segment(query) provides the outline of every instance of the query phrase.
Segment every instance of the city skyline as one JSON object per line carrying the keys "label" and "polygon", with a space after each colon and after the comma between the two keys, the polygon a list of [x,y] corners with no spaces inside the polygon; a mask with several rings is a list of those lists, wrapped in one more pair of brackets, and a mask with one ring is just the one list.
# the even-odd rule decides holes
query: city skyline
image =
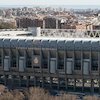
{"label": "city skyline", "polygon": [[0,5],[99,5],[100,3],[100,1],[98,0],[93,1],[89,0],[72,0],[68,1],[64,0],[58,0],[60,1],[56,0],[49,0],[51,1],[47,0],[1,0],[0,3]]}

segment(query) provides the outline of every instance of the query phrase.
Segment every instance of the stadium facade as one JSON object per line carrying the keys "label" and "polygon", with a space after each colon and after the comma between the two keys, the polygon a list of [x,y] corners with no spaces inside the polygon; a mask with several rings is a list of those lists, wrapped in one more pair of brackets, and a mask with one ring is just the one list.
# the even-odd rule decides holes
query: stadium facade
{"label": "stadium facade", "polygon": [[[79,91],[85,92],[83,91],[96,92],[100,93],[100,39],[95,37],[95,38],[90,37],[84,32],[85,33],[79,32],[80,33],[75,32],[71,30],[70,31],[62,30],[64,32],[61,32],[61,30],[54,32],[54,30],[42,30],[39,28],[28,28],[30,29],[26,29],[20,30],[22,29],[14,30],[1,30],[0,33],[0,83],[3,84],[16,87],[17,86],[27,86],[25,87],[32,86],[36,86],[59,89]],[[57,34],[55,33],[64,35],[62,37],[57,35],[54,34]],[[74,37],[70,37],[73,35]],[[72,33],[74,32],[74,35]]]}

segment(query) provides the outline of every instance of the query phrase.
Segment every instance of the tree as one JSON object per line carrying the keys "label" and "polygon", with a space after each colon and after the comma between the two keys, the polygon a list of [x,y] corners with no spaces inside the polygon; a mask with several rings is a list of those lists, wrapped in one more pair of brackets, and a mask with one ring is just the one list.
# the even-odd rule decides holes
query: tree
{"label": "tree", "polygon": [[4,22],[0,23],[0,29],[13,29],[17,27],[11,23],[7,23]]}

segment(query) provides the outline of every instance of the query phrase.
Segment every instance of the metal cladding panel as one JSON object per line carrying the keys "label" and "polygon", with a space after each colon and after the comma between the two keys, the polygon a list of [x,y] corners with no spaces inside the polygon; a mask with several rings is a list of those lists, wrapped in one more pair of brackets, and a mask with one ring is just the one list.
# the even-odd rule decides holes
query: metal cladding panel
{"label": "metal cladding panel", "polygon": [[18,47],[26,47],[25,39],[21,40],[18,40]]}
{"label": "metal cladding panel", "polygon": [[4,41],[3,46],[6,47],[10,47],[10,39],[4,39],[3,43]]}
{"label": "metal cladding panel", "polygon": [[4,63],[4,71],[9,71],[9,56],[5,56]]}
{"label": "metal cladding panel", "polygon": [[91,50],[91,41],[83,41],[82,48],[83,50],[87,51]]}
{"label": "metal cladding panel", "polygon": [[73,59],[67,59],[66,66],[66,73],[68,74],[72,74],[73,61]]}
{"label": "metal cladding panel", "polygon": [[34,40],[33,43],[33,47],[40,48],[41,48],[41,40]]}
{"label": "metal cladding panel", "polygon": [[12,39],[14,40],[11,40],[10,46],[13,47],[18,47],[18,40],[16,39]]}
{"label": "metal cladding panel", "polygon": [[66,41],[65,45],[65,49],[70,50],[74,50],[74,41],[72,40],[73,41],[68,40],[70,41]]}
{"label": "metal cladding panel", "polygon": [[56,73],[56,58],[51,58],[50,61],[50,73]]}
{"label": "metal cladding panel", "polygon": [[82,41],[75,41],[74,44],[74,49],[77,50],[81,50],[82,46]]}
{"label": "metal cladding panel", "polygon": [[31,48],[33,47],[33,40],[26,40],[26,47]]}
{"label": "metal cladding panel", "polygon": [[20,72],[24,72],[24,57],[20,57],[19,60],[19,70]]}
{"label": "metal cladding panel", "polygon": [[84,59],[83,64],[83,73],[84,75],[88,75],[89,73],[89,69],[90,63],[89,59]]}
{"label": "metal cladding panel", "polygon": [[63,50],[65,49],[65,41],[58,41],[57,48]]}
{"label": "metal cladding panel", "polygon": [[55,49],[57,49],[57,41],[55,40],[50,40],[50,44],[49,47]]}
{"label": "metal cladding panel", "polygon": [[0,47],[3,47],[3,39],[0,39]]}
{"label": "metal cladding panel", "polygon": [[91,47],[93,51],[99,51],[100,50],[99,41],[91,41]]}
{"label": "metal cladding panel", "polygon": [[49,48],[49,43],[50,45],[49,41],[50,40],[42,40],[42,48]]}

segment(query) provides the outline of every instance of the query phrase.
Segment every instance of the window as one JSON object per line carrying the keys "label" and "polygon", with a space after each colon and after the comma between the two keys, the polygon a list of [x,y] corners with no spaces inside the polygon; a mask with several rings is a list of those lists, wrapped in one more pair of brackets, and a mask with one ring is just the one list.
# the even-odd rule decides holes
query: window
{"label": "window", "polygon": [[63,60],[59,60],[58,63],[58,69],[64,69],[64,61]]}
{"label": "window", "polygon": [[98,61],[97,60],[93,60],[92,62],[91,69],[93,71],[97,71],[98,69]]}
{"label": "window", "polygon": [[12,63],[11,67],[16,67],[16,58],[12,58],[12,60],[11,65]]}
{"label": "window", "polygon": [[75,60],[74,70],[81,70],[81,60]]}
{"label": "window", "polygon": [[43,60],[42,64],[42,68],[47,69],[48,67],[48,60]]}
{"label": "window", "polygon": [[32,63],[31,59],[27,59],[26,64],[27,69],[28,68],[32,68]]}

